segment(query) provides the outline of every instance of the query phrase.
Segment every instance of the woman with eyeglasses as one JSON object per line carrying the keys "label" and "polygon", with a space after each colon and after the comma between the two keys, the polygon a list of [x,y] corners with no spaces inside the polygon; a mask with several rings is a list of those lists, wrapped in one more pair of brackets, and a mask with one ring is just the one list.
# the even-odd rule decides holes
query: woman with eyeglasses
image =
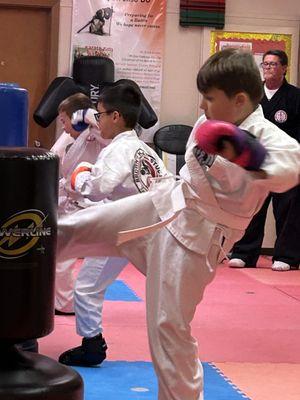
{"label": "woman with eyeglasses", "polygon": [[[272,270],[277,271],[286,271],[299,268],[300,258],[300,249],[299,245],[300,231],[300,187],[299,185],[284,193],[271,193],[260,210],[253,219],[248,227],[244,236],[233,248],[229,265],[232,267],[255,267],[259,257],[264,236],[265,223],[269,204],[272,199],[273,211],[276,224],[276,239],[274,247]],[[264,85],[264,94],[261,103],[265,117],[299,142],[300,142],[300,89],[288,83],[286,79],[286,75],[288,67],[288,58],[286,53],[281,50],[270,50],[264,53],[262,62],[260,65],[263,71]]]}

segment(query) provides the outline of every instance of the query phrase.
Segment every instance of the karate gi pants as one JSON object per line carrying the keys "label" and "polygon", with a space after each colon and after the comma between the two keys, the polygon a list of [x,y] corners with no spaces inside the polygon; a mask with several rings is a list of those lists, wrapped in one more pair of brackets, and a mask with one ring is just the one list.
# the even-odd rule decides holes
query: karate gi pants
{"label": "karate gi pants", "polygon": [[76,318],[76,325],[77,333],[81,336],[91,338],[103,332],[102,321],[102,315],[104,298],[107,287],[113,282],[128,263],[126,258],[111,257],[89,258],[88,256],[84,261],[79,272],[75,283],[74,300],[74,306]]}
{"label": "karate gi pants", "polygon": [[73,301],[74,297],[74,286],[75,282],[74,271],[75,265],[77,262],[77,258],[73,258],[62,261],[57,262],[56,265],[55,291],[55,309],[64,312],[69,313],[74,312],[74,305]]}

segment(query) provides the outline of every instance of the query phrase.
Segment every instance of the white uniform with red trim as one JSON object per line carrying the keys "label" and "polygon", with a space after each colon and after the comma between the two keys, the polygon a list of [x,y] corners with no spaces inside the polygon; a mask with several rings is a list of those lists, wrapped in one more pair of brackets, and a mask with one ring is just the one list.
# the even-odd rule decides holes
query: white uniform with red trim
{"label": "white uniform with red trim", "polygon": [[[104,199],[114,201],[129,195],[147,191],[150,183],[150,179],[163,175],[167,173],[166,169],[162,161],[158,156],[156,152],[138,138],[137,133],[133,130],[123,132],[117,135],[111,142],[99,155],[98,159],[92,167],[90,173],[88,171],[88,164],[84,163],[78,165],[73,174],[73,178],[75,190],[81,193],[84,197],[94,201],[99,201]],[[80,178],[83,173],[83,179]]]}
{"label": "white uniform with red trim", "polygon": [[[93,201],[111,202],[118,199],[147,191],[152,178],[164,176],[169,174],[162,161],[154,151],[137,137],[137,133],[133,130],[118,134],[105,149],[103,149],[94,165],[82,163],[76,168],[72,176],[72,187],[84,196],[85,202],[88,198]],[[77,333],[84,337],[93,337],[103,332],[102,323],[102,313],[104,297],[106,289],[117,277],[128,262],[126,258],[109,257],[101,258],[87,258],[82,265],[75,284],[74,299]]]}
{"label": "white uniform with red trim", "polygon": [[[194,154],[194,130],[191,134],[186,153],[186,164],[181,171],[182,180],[175,182],[170,179],[162,180],[153,186],[149,192],[123,199],[113,203],[89,208],[59,221],[59,232],[58,255],[64,258],[73,253],[77,255],[124,255],[142,271],[147,274],[146,286],[148,335],[153,363],[158,377],[159,391],[158,400],[199,400],[203,398],[203,371],[199,360],[197,342],[191,335],[190,324],[194,316],[195,310],[203,296],[205,288],[214,276],[216,266],[223,256],[242,235],[253,216],[261,206],[269,191],[286,191],[298,183],[300,167],[300,147],[298,143],[264,118],[260,105],[240,126],[257,137],[269,152],[261,168],[269,175],[266,179],[256,179],[252,173],[218,156],[210,167],[200,166]],[[145,234],[146,230],[125,232],[169,220],[175,216],[174,220],[163,228],[148,234],[139,238],[138,234]],[[117,247],[118,239],[124,243]],[[196,126],[205,120],[200,118]],[[127,242],[129,237],[137,237]]]}

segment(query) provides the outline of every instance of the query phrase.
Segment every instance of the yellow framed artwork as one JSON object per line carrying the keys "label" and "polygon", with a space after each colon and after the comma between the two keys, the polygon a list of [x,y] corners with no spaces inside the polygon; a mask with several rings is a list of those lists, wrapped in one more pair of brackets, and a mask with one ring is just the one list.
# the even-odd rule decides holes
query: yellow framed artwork
{"label": "yellow framed artwork", "polygon": [[[259,66],[262,60],[263,53],[268,50],[277,49],[285,51],[288,56],[289,60],[291,60],[291,52],[292,34],[261,33],[251,32],[241,32],[219,31],[211,31],[210,50],[210,54],[211,54],[229,47],[234,48],[241,48],[252,52],[258,66]],[[287,73],[287,75],[287,80],[289,77]]]}

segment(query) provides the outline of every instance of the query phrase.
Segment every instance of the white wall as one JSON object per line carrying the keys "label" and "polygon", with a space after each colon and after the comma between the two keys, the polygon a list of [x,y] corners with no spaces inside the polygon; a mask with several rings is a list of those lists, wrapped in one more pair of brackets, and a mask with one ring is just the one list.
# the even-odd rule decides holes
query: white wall
{"label": "white wall", "polygon": [[60,5],[60,18],[59,41],[58,68],[58,76],[70,76],[69,64],[70,66],[71,42],[72,18],[72,0],[61,0]]}

